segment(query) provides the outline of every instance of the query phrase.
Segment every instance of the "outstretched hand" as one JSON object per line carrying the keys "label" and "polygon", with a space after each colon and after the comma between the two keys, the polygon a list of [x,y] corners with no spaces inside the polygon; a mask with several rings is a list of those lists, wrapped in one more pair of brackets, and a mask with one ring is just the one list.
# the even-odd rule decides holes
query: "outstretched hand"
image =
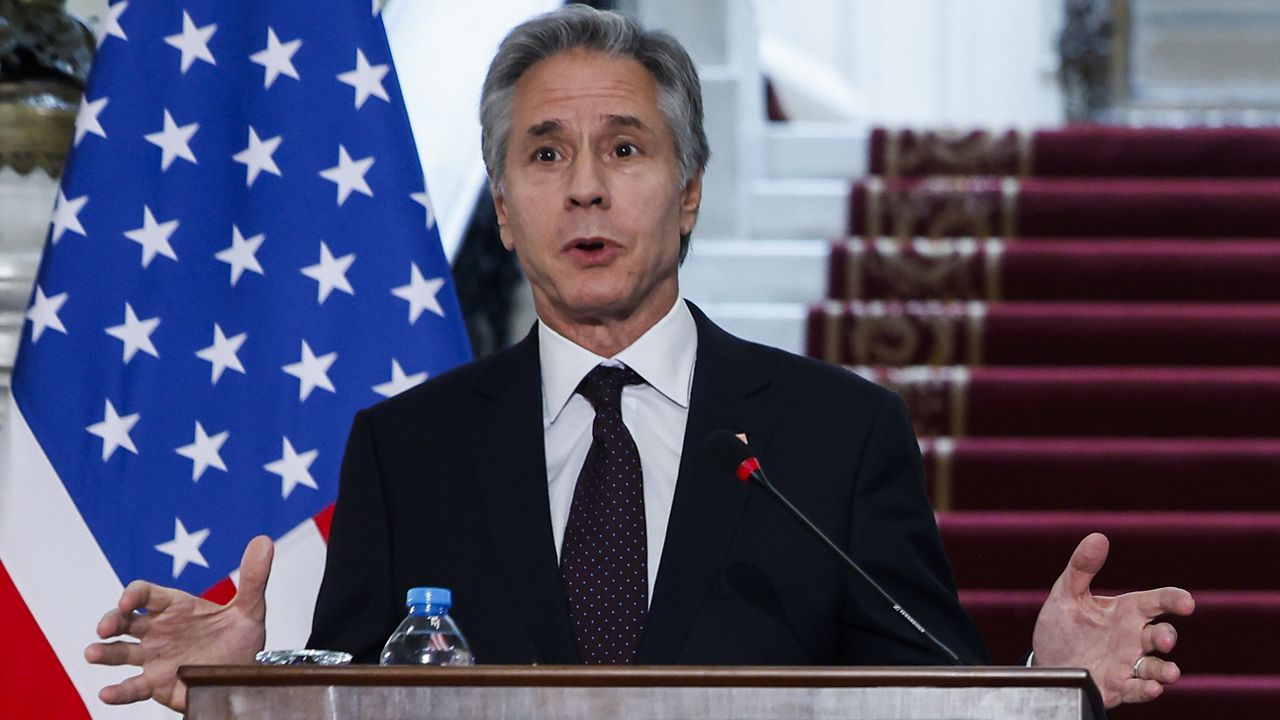
{"label": "outstretched hand", "polygon": [[89,663],[114,666],[129,665],[141,667],[142,672],[117,684],[104,687],[98,695],[107,704],[126,704],[152,698],[176,711],[185,711],[186,687],[177,678],[177,668],[187,664],[237,664],[250,662],[265,643],[265,589],[273,557],[273,546],[269,538],[260,535],[249,543],[242,558],[240,584],[235,598],[225,606],[173,589],[142,581],[134,581],[125,588],[116,608],[107,613],[97,625],[97,635],[105,641],[121,635],[134,637],[137,641],[118,640],[90,644],[84,652]]}
{"label": "outstretched hand", "polygon": [[1101,692],[1104,703],[1108,708],[1121,704],[1150,701],[1162,694],[1165,685],[1176,682],[1182,673],[1176,663],[1151,656],[1152,652],[1169,653],[1177,642],[1177,632],[1171,624],[1152,620],[1167,614],[1186,616],[1194,611],[1195,603],[1189,591],[1173,587],[1128,593],[1115,597],[1099,597],[1091,594],[1090,585],[1108,557],[1109,543],[1105,535],[1093,533],[1082,540],[1072,555],[1068,565],[1053,587],[1038,616],[1033,635],[1034,662],[1037,666],[1086,667]]}

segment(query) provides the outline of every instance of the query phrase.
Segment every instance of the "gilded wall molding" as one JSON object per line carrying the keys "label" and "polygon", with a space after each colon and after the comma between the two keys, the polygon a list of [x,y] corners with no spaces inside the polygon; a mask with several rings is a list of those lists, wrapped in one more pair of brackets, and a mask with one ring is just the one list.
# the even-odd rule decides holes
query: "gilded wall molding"
{"label": "gilded wall molding", "polygon": [[54,178],[61,174],[74,131],[75,115],[87,78],[95,47],[94,37],[85,25],[65,12],[60,0],[21,1],[17,0],[0,0],[0,167],[11,167],[23,176],[39,168]]}

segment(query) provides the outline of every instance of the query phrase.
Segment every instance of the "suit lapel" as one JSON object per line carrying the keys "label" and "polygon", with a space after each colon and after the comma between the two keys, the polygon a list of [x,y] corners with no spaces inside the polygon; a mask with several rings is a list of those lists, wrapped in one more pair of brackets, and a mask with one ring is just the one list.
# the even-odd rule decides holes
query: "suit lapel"
{"label": "suit lapel", "polygon": [[480,402],[488,402],[473,448],[497,557],[526,627],[541,652],[544,662],[562,664],[579,662],[558,568],[551,526],[542,422],[541,380],[536,330],[510,351],[494,358],[496,366],[476,388]]}
{"label": "suit lapel", "polygon": [[753,357],[745,343],[715,326],[695,306],[689,305],[698,327],[698,348],[689,411],[676,486],[660,567],[653,591],[649,615],[636,662],[644,664],[674,663],[695,618],[718,576],[747,498],[746,489],[724,470],[712,466],[704,451],[704,439],[716,428],[746,433],[754,450],[762,453],[772,430],[771,421],[749,397],[767,384],[767,377],[752,363]]}

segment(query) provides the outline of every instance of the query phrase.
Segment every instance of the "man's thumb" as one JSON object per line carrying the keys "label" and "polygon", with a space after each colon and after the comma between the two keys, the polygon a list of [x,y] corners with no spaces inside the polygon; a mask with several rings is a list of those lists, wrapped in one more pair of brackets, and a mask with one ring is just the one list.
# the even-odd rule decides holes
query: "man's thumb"
{"label": "man's thumb", "polygon": [[1090,586],[1094,578],[1104,565],[1109,551],[1109,542],[1105,535],[1095,532],[1084,538],[1078,545],[1071,557],[1063,576],[1067,591],[1073,596],[1082,596],[1090,593]]}
{"label": "man's thumb", "polygon": [[273,560],[274,547],[270,538],[263,534],[252,539],[246,548],[242,558],[240,570],[240,581],[235,601],[239,603],[254,605],[264,604],[265,591]]}

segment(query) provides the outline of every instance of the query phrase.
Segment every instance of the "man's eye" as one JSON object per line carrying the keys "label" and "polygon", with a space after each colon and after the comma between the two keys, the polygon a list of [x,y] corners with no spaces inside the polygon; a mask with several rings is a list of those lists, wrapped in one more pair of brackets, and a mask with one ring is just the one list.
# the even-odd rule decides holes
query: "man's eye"
{"label": "man's eye", "polygon": [[615,153],[618,157],[625,158],[630,157],[637,153],[638,150],[633,143],[622,143],[615,148]]}
{"label": "man's eye", "polygon": [[552,162],[558,159],[558,154],[555,150],[548,148],[541,148],[535,151],[535,158],[541,162]]}

